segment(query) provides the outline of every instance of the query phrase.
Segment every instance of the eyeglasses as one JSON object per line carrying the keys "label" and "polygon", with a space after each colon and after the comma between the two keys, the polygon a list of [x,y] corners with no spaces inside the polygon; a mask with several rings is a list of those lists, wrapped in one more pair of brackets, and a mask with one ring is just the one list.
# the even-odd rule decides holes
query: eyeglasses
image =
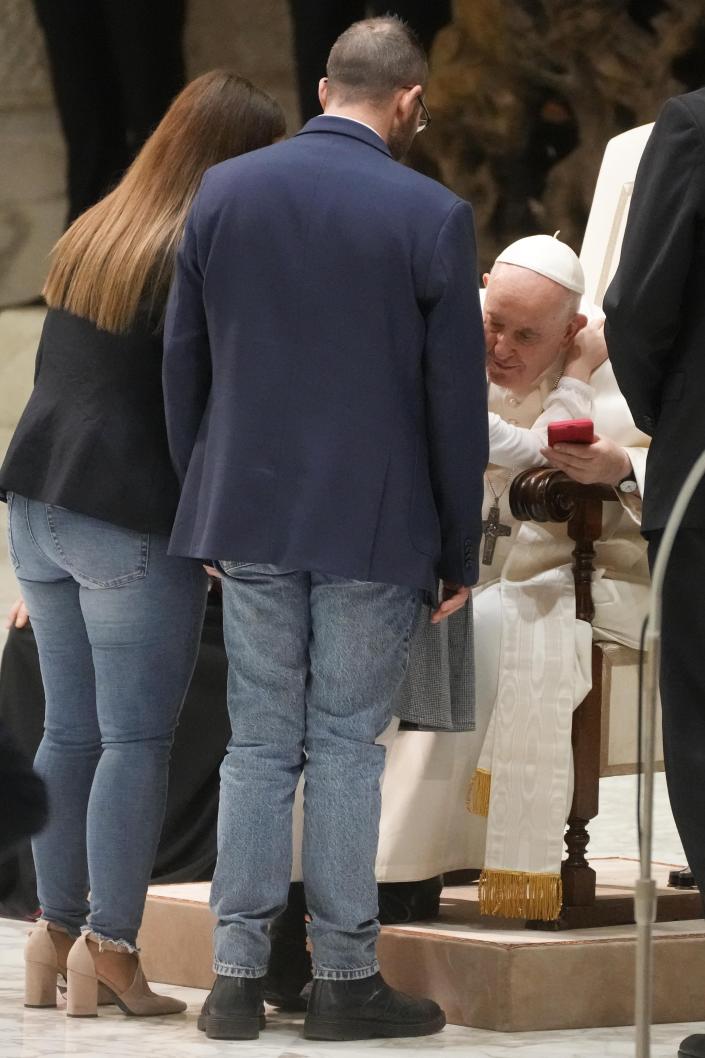
{"label": "eyeglasses", "polygon": [[417,129],[417,134],[428,128],[431,122],[431,116],[422,95],[418,97],[422,112]]}

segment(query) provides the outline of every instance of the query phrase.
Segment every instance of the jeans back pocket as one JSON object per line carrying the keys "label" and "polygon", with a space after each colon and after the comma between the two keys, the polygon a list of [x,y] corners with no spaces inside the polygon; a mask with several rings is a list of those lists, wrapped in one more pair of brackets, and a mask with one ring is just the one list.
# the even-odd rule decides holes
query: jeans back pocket
{"label": "jeans back pocket", "polygon": [[145,577],[147,573],[149,553],[149,534],[128,529],[56,506],[46,505],[46,514],[48,527],[62,565],[80,583],[88,587],[105,588],[121,587]]}

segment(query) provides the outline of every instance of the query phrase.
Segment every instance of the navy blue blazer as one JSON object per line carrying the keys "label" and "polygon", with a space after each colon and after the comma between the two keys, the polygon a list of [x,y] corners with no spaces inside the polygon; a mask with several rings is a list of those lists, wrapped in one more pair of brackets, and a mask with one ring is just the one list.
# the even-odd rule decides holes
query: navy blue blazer
{"label": "navy blue blazer", "polygon": [[385,143],[369,128],[344,118],[321,116],[310,121],[295,138],[217,165],[208,171],[191,210],[179,254],[166,318],[163,375],[167,427],[173,462],[183,486],[170,548],[177,555],[277,564],[282,567],[436,590],[438,577],[468,585],[477,581],[484,471],[488,455],[485,359],[471,207],[440,184],[394,161]]}

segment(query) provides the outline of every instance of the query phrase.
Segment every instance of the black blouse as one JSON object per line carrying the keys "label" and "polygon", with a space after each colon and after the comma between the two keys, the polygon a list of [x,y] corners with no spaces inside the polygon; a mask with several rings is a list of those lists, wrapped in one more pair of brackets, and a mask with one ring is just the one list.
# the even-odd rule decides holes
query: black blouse
{"label": "black blouse", "polygon": [[9,447],[0,472],[0,499],[9,491],[139,531],[171,532],[178,499],[178,483],[169,457],[162,397],[162,333],[142,314],[128,333],[116,335],[100,329],[92,322],[62,310],[48,310],[37,354],[34,388]]}

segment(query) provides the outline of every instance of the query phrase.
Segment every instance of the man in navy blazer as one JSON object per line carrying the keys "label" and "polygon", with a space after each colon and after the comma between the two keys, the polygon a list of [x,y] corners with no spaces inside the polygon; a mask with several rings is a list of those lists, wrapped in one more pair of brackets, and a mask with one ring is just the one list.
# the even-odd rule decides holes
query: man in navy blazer
{"label": "man in navy blazer", "polygon": [[375,863],[384,750],[375,741],[391,718],[393,697],[402,679],[421,595],[444,589],[435,622],[463,605],[477,576],[487,432],[485,360],[471,207],[439,184],[397,163],[428,118],[422,96],[427,74],[424,52],[404,22],[389,16],[353,24],[335,43],[319,90],[325,114],[309,122],[293,139],[216,166],[207,173],[188,219],[166,320],[164,374],[166,412],[172,455],[184,487],[170,547],[173,553],[221,561],[233,736],[222,770],[218,865],[213,884],[216,983],[199,1022],[211,1038],[255,1038],[260,1026],[263,975],[267,970],[269,925],[286,903],[291,864],[291,811],[300,770],[307,777],[303,861],[315,976],[304,1031],[309,1038],[344,1039],[428,1034],[443,1028],[444,1014],[431,1000],[416,1000],[390,989],[378,974]]}

